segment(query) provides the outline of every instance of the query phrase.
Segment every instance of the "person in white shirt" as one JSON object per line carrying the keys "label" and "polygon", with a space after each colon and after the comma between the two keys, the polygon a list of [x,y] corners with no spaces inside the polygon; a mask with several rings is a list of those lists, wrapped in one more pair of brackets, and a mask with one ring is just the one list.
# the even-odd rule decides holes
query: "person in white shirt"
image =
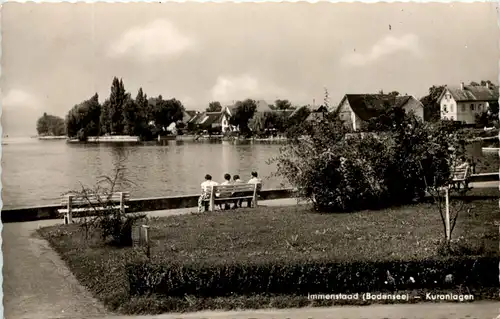
{"label": "person in white shirt", "polygon": [[[244,182],[240,179],[239,175],[234,175],[233,178],[233,184],[244,184]],[[242,201],[244,200],[238,199],[240,200],[235,200],[234,205],[235,203],[234,208],[240,207],[239,208],[243,207],[242,206]],[[236,197],[240,194],[238,193],[233,193],[233,197]]]}
{"label": "person in white shirt", "polygon": [[233,178],[233,183],[236,184],[244,184],[244,182],[240,179],[239,175],[234,175]]}
{"label": "person in white shirt", "polygon": [[[254,171],[254,172],[251,173],[252,178],[248,181],[248,184],[257,184],[257,193],[260,193],[260,191],[262,188],[262,180],[258,178],[258,173]],[[251,205],[252,200],[250,198],[247,203],[247,207],[250,207]]]}
{"label": "person in white shirt", "polygon": [[201,196],[199,197],[198,204],[198,211],[201,212],[203,211],[203,207],[207,212],[208,208],[208,202],[203,202],[210,197],[210,194],[212,186],[220,185],[216,182],[212,180],[212,176],[208,174],[205,177],[205,181],[201,183]]}
{"label": "person in white shirt", "polygon": [[[224,182],[221,183],[221,185],[230,185],[232,184],[231,179],[231,175],[227,173],[224,176]],[[230,197],[231,195],[231,193],[219,193],[215,195],[218,197]],[[228,203],[224,203],[224,208],[225,210],[230,209],[230,204]]]}

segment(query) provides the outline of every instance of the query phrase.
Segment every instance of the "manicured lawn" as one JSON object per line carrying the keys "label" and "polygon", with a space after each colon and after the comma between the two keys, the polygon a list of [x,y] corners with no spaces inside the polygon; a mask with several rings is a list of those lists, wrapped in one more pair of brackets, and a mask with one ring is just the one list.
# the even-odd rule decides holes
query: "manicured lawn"
{"label": "manicured lawn", "polygon": [[[247,263],[271,262],[276,264],[297,262],[324,261],[338,262],[363,261],[421,260],[436,257],[443,234],[443,226],[439,215],[434,206],[427,204],[414,205],[377,211],[366,211],[348,214],[323,214],[311,213],[310,207],[305,205],[279,208],[264,207],[193,215],[183,215],[149,220],[151,244],[151,264],[166,261],[180,263],[205,263],[211,265],[230,262]],[[189,297],[179,299],[156,296],[129,297],[126,263],[145,259],[144,253],[138,249],[126,248],[112,248],[101,243],[97,233],[86,240],[82,229],[76,225],[46,227],[38,232],[46,238],[67,263],[76,276],[96,297],[104,302],[112,309],[127,313],[196,310],[205,308],[220,309],[263,307],[290,307],[297,306],[339,304],[332,301],[309,301],[303,296],[237,296],[208,299]],[[458,241],[456,245],[464,246],[473,255],[498,255],[498,231],[492,221],[500,219],[497,200],[473,201],[470,213],[464,211],[460,217],[453,235]]]}

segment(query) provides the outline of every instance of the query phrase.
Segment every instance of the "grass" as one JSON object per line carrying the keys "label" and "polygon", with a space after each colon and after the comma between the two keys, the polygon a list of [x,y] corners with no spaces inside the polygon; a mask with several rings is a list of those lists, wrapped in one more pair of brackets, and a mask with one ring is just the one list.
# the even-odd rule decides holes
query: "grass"
{"label": "grass", "polygon": [[[184,215],[150,219],[151,262],[159,262],[165,260],[189,263],[194,261],[212,264],[222,261],[254,262],[263,261],[282,262],[314,260],[351,261],[421,260],[436,257],[443,237],[443,226],[439,215],[434,206],[426,203],[397,208],[344,214],[313,214],[307,205],[291,207],[260,207],[256,209],[244,209],[199,215]],[[338,305],[338,301],[309,301],[306,296],[236,296],[221,298],[198,298],[194,297],[176,298],[154,296],[129,298],[125,267],[127,263],[145,259],[144,252],[133,248],[113,248],[102,243],[95,232],[87,241],[82,230],[76,224],[39,229],[39,234],[48,240],[54,249],[61,255],[80,282],[111,309],[126,313],[157,313],[165,311],[191,311],[203,309],[221,309],[285,307]],[[454,244],[464,253],[475,255],[498,255],[498,232],[492,221],[500,217],[497,200],[492,200],[473,201],[470,213],[463,212],[458,221],[453,237],[457,239]],[[497,291],[482,291],[482,298],[496,297]]]}

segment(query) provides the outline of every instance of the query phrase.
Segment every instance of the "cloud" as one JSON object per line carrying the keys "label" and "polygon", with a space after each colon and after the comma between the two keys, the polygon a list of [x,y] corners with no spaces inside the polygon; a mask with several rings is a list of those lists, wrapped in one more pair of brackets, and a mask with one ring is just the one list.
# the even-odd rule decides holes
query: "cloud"
{"label": "cloud", "polygon": [[355,52],[345,55],[343,59],[344,64],[356,66],[361,66],[369,64],[389,55],[399,52],[405,51],[414,55],[414,56],[418,56],[421,54],[418,37],[414,34],[407,34],[400,37],[388,36],[375,43],[367,53],[361,53]]}
{"label": "cloud", "polygon": [[273,99],[282,96],[286,96],[287,92],[283,89],[271,83],[263,83],[253,76],[248,74],[243,74],[236,76],[219,76],[216,81],[216,82],[211,91],[212,99],[223,102],[228,102],[234,100],[241,100],[246,98],[261,99]]}
{"label": "cloud", "polygon": [[37,110],[41,108],[41,102],[32,95],[22,90],[18,89],[12,89],[8,93],[4,95],[2,93],[2,109],[5,110]]}
{"label": "cloud", "polygon": [[118,57],[127,55],[135,57],[141,60],[158,57],[176,55],[186,51],[194,45],[194,40],[183,34],[170,22],[166,20],[156,20],[144,26],[140,27],[134,27],[125,32],[122,36],[109,47],[108,56],[113,57]]}

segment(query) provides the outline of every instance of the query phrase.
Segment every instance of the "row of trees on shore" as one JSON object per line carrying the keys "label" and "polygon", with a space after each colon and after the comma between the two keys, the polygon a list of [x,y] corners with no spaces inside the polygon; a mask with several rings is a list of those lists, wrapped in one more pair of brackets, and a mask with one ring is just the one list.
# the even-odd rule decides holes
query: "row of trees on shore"
{"label": "row of trees on shore", "polygon": [[[115,77],[112,83],[110,95],[101,105],[97,93],[90,98],[76,105],[70,109],[65,119],[44,113],[37,121],[37,130],[39,135],[65,135],[83,140],[90,136],[115,135],[129,135],[138,136],[145,141],[166,133],[167,127],[175,122],[178,129],[186,129],[190,132],[197,132],[200,128],[193,125],[185,127],[183,121],[185,109],[181,101],[174,98],[164,100],[161,95],[150,99],[140,87],[134,100],[130,92],[126,91],[122,80]],[[289,100],[276,100],[273,106],[275,112],[257,112],[257,101],[250,99],[236,102],[229,123],[238,128],[240,133],[246,136],[265,134],[270,131],[288,135],[294,135],[304,133],[305,126],[304,121],[312,111],[306,107],[300,107],[292,116],[286,111],[296,109]],[[420,100],[423,104],[426,121],[433,122],[438,121],[440,109],[438,99],[445,86],[431,86],[428,94]],[[476,119],[477,124],[483,126],[489,126],[498,122],[498,104],[494,104],[490,113],[485,112],[478,115]],[[206,112],[220,112],[223,108],[220,102],[214,101],[207,106]],[[491,81],[482,81],[481,84],[472,81],[470,85],[483,85]],[[388,94],[398,96],[399,92],[392,92]],[[329,103],[326,98],[324,107]]]}
{"label": "row of trees on shore", "polygon": [[142,88],[139,89],[135,99],[126,91],[122,80],[115,77],[112,83],[110,96],[106,99],[102,105],[99,102],[99,98],[97,93],[88,100],[82,102],[74,106],[68,113],[66,117],[66,128],[68,137],[76,137],[81,140],[85,140],[89,136],[116,135],[128,135],[139,136],[144,139],[149,139],[165,131],[167,127],[170,123],[179,121],[183,118],[184,107],[180,101],[174,98],[166,100],[160,95],[154,98],[148,99],[147,95],[143,92]]}

